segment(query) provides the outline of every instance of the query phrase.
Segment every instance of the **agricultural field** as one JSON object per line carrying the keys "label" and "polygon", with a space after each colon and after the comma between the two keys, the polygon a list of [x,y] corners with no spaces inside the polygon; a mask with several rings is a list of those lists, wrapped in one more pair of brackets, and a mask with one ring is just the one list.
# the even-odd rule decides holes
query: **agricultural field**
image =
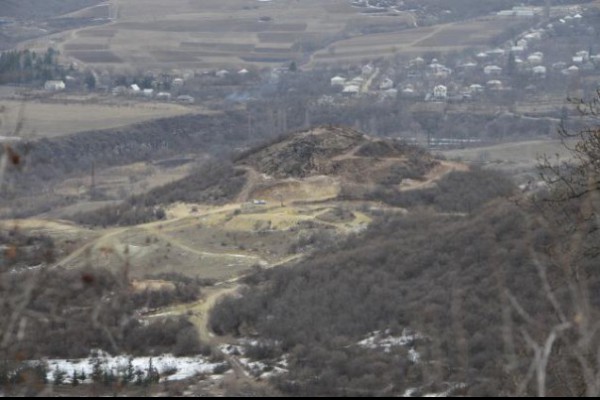
{"label": "agricultural field", "polygon": [[524,21],[512,18],[494,17],[481,17],[470,21],[445,24],[429,27],[423,27],[406,30],[400,32],[366,35],[335,42],[326,48],[315,53],[311,60],[311,65],[351,62],[356,62],[366,58],[371,59],[380,57],[399,56],[415,57],[430,52],[448,53],[454,51],[461,51],[468,48],[489,47],[492,41],[500,35],[516,27]]}
{"label": "agricultural field", "polygon": [[56,102],[0,100],[0,122],[0,136],[11,136],[20,119],[22,124],[20,136],[30,138],[49,138],[62,136],[84,131],[116,128],[149,120],[165,117],[172,117],[199,111],[181,105],[161,103],[129,103],[101,104],[90,102],[78,102],[72,101]]}
{"label": "agricultural field", "polygon": [[294,60],[301,61],[305,55],[321,48],[347,34],[356,34],[356,30],[368,32],[374,30],[398,31],[411,25],[415,19],[409,13],[399,13],[394,16],[381,15],[377,16],[363,14],[347,0],[322,1],[316,0],[280,0],[274,1],[224,0],[171,0],[167,2],[156,0],[112,0],[108,4],[80,11],[78,15],[97,15],[105,13],[112,22],[108,24],[69,32],[51,39],[54,45],[60,48],[63,54],[77,62],[95,66],[111,66],[117,68],[134,68],[142,65],[146,68],[197,68],[256,66],[273,66]]}
{"label": "agricultural field", "polygon": [[[442,154],[449,159],[480,165],[485,168],[502,171],[508,174],[519,184],[526,184],[538,181],[540,178],[537,169],[541,159],[546,156],[552,161],[560,160],[562,162],[572,160],[572,154],[561,140],[533,140],[535,141],[517,142],[501,144],[485,147],[467,149],[443,151]],[[574,142],[568,144],[569,148],[573,146]]]}

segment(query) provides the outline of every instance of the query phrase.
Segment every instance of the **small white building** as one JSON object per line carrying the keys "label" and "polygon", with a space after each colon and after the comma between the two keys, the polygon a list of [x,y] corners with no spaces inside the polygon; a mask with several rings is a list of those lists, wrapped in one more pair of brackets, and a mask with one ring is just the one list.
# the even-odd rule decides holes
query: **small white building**
{"label": "small white building", "polygon": [[409,61],[409,66],[412,68],[421,68],[425,66],[425,61],[424,59],[420,57],[417,57]]}
{"label": "small white building", "polygon": [[176,78],[172,80],[171,86],[172,88],[177,89],[182,88],[184,85],[184,80],[180,78]]}
{"label": "small white building", "polygon": [[491,90],[502,90],[503,88],[503,83],[499,80],[491,80],[486,83],[487,88]]}
{"label": "small white building", "polygon": [[406,87],[401,92],[403,97],[412,97],[416,95],[414,88],[410,87]]}
{"label": "small white building", "polygon": [[131,84],[133,85],[130,85],[130,90],[133,94],[137,95],[137,94],[141,93],[141,89],[140,89],[139,85],[135,84]]}
{"label": "small white building", "polygon": [[473,84],[469,86],[469,90],[472,94],[476,94],[484,92],[484,86],[479,84]]}
{"label": "small white building", "polygon": [[543,56],[542,56],[538,54],[533,54],[527,57],[527,59],[528,63],[535,66],[535,65],[539,65],[543,63]]}
{"label": "small white building", "polygon": [[195,102],[195,98],[191,96],[187,95],[180,95],[182,96],[178,96],[176,100],[181,103],[186,104],[194,104]]}
{"label": "small white building", "polygon": [[347,85],[342,92],[345,95],[350,96],[354,96],[359,94],[360,92],[360,87],[356,85]]}
{"label": "small white building", "polygon": [[50,81],[46,81],[44,87],[46,91],[55,92],[62,91],[66,89],[66,85],[65,85],[64,81],[60,80],[48,80]]}
{"label": "small white building", "polygon": [[172,97],[171,93],[167,92],[159,92],[156,96],[157,100],[166,101],[170,101]]}
{"label": "small white building", "polygon": [[127,94],[127,88],[124,86],[117,86],[113,88],[112,91],[113,96],[122,96]]}
{"label": "small white building", "polygon": [[562,71],[563,76],[564,75],[571,76],[575,76],[579,74],[580,70],[580,68],[574,65],[573,65],[568,68]]}
{"label": "small white building", "polygon": [[379,88],[381,89],[379,90],[388,90],[393,88],[394,86],[394,81],[389,78],[385,78],[380,84]]}
{"label": "small white building", "polygon": [[551,65],[552,69],[556,71],[561,71],[567,68],[567,63],[563,62],[556,62]]}
{"label": "small white building", "polygon": [[446,100],[448,96],[448,90],[446,86],[442,85],[438,85],[434,87],[433,92],[433,98],[436,100]]}
{"label": "small white building", "polygon": [[397,98],[398,94],[398,90],[394,88],[391,88],[384,91],[383,92],[384,97],[386,98],[393,99]]}
{"label": "small white building", "polygon": [[360,86],[364,83],[365,79],[359,76],[354,78],[349,82],[346,82],[347,85],[351,85]]}
{"label": "small white building", "polygon": [[491,65],[484,67],[484,73],[487,75],[500,75],[502,72],[502,68],[496,65]]}
{"label": "small white building", "polygon": [[330,79],[331,86],[344,86],[345,82],[346,84],[346,79],[340,76],[336,76]]}
{"label": "small white building", "polygon": [[368,64],[364,66],[363,66],[361,70],[363,76],[369,76],[374,73],[374,68],[372,65]]}
{"label": "small white building", "polygon": [[245,76],[249,74],[249,71],[246,69],[242,69],[238,71],[238,75],[243,76]]}
{"label": "small white building", "polygon": [[580,57],[583,58],[584,61],[588,61],[590,59],[590,55],[589,51],[581,50],[583,51],[578,51],[575,55],[576,57]]}
{"label": "small white building", "polygon": [[220,70],[215,73],[216,77],[223,79],[224,78],[229,75],[229,71],[225,70]]}
{"label": "small white building", "polygon": [[514,54],[516,55],[520,55],[524,53],[526,49],[524,46],[512,46],[510,51]]}
{"label": "small white building", "polygon": [[505,54],[505,50],[504,50],[500,48],[495,48],[497,49],[494,49],[486,51],[486,53],[488,56],[495,57],[503,56]]}
{"label": "small white building", "polygon": [[580,65],[584,63],[584,58],[579,56],[576,56],[572,57],[572,62],[575,64]]}
{"label": "small white building", "polygon": [[533,74],[538,77],[546,77],[547,72],[547,68],[545,66],[537,65],[539,66],[535,66],[532,70]]}
{"label": "small white building", "polygon": [[467,62],[462,64],[461,64],[457,67],[460,69],[464,71],[473,71],[478,65],[478,63],[472,62]]}

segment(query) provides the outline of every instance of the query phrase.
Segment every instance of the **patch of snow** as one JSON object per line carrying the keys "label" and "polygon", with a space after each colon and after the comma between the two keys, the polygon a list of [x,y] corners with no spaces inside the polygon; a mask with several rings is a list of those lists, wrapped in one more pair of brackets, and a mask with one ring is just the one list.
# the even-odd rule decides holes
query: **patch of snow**
{"label": "patch of snow", "polygon": [[455,390],[462,389],[466,387],[466,384],[462,383],[459,383],[455,384],[451,384],[449,388],[449,389],[443,392],[427,394],[423,395],[423,397],[450,397]]}
{"label": "patch of snow", "polygon": [[365,339],[359,342],[358,341],[358,346],[369,349],[378,350],[382,350],[386,353],[390,353],[393,347],[406,347],[411,346],[409,350],[408,357],[411,362],[416,363],[420,362],[421,356],[412,345],[416,340],[424,339],[424,336],[418,333],[413,332],[407,329],[404,329],[401,336],[396,337],[392,336],[389,330],[383,332],[379,331],[374,331]]}
{"label": "patch of snow", "polygon": [[379,331],[374,331],[365,339],[359,342],[358,345],[365,348],[374,349],[384,349],[384,351],[389,352],[392,347],[406,346],[412,344],[414,341],[425,338],[418,333],[414,333],[407,329],[404,329],[401,336],[395,337],[391,336],[389,329],[383,332]]}
{"label": "patch of snow", "polygon": [[215,368],[224,366],[227,363],[212,363],[202,356],[186,357],[176,357],[170,354],[166,354],[155,357],[131,357],[126,355],[114,356],[100,352],[98,357],[91,357],[84,359],[51,359],[45,361],[48,367],[48,372],[47,379],[52,382],[54,373],[57,369],[66,373],[65,379],[65,383],[70,383],[74,373],[85,373],[87,377],[86,382],[91,382],[91,375],[94,369],[94,364],[99,360],[103,370],[111,371],[116,375],[127,370],[130,359],[134,370],[147,371],[151,360],[153,368],[156,369],[161,376],[161,381],[174,381],[183,380],[199,374],[213,374]]}

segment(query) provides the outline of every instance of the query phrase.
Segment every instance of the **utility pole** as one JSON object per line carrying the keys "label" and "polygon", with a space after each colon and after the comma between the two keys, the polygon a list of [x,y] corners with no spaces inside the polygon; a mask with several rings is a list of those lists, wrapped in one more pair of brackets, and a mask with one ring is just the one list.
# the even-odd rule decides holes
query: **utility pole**
{"label": "utility pole", "polygon": [[91,181],[90,192],[90,196],[92,200],[95,198],[95,190],[96,192],[95,185],[96,187],[95,178],[95,161],[92,161],[91,170]]}
{"label": "utility pole", "polygon": [[545,4],[544,17],[547,23],[550,19],[551,15],[551,0],[545,0]]}

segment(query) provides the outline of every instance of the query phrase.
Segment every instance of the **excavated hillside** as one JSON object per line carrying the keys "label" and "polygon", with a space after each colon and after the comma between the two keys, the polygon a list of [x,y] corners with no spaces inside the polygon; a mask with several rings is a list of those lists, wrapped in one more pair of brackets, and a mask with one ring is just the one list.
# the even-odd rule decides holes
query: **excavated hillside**
{"label": "excavated hillside", "polygon": [[320,176],[340,178],[350,183],[396,184],[405,179],[421,179],[439,163],[434,157],[422,149],[394,140],[371,138],[350,128],[330,126],[324,126],[297,133],[257,149],[241,157],[236,164],[240,166],[250,167],[260,173],[276,179],[305,178]]}

